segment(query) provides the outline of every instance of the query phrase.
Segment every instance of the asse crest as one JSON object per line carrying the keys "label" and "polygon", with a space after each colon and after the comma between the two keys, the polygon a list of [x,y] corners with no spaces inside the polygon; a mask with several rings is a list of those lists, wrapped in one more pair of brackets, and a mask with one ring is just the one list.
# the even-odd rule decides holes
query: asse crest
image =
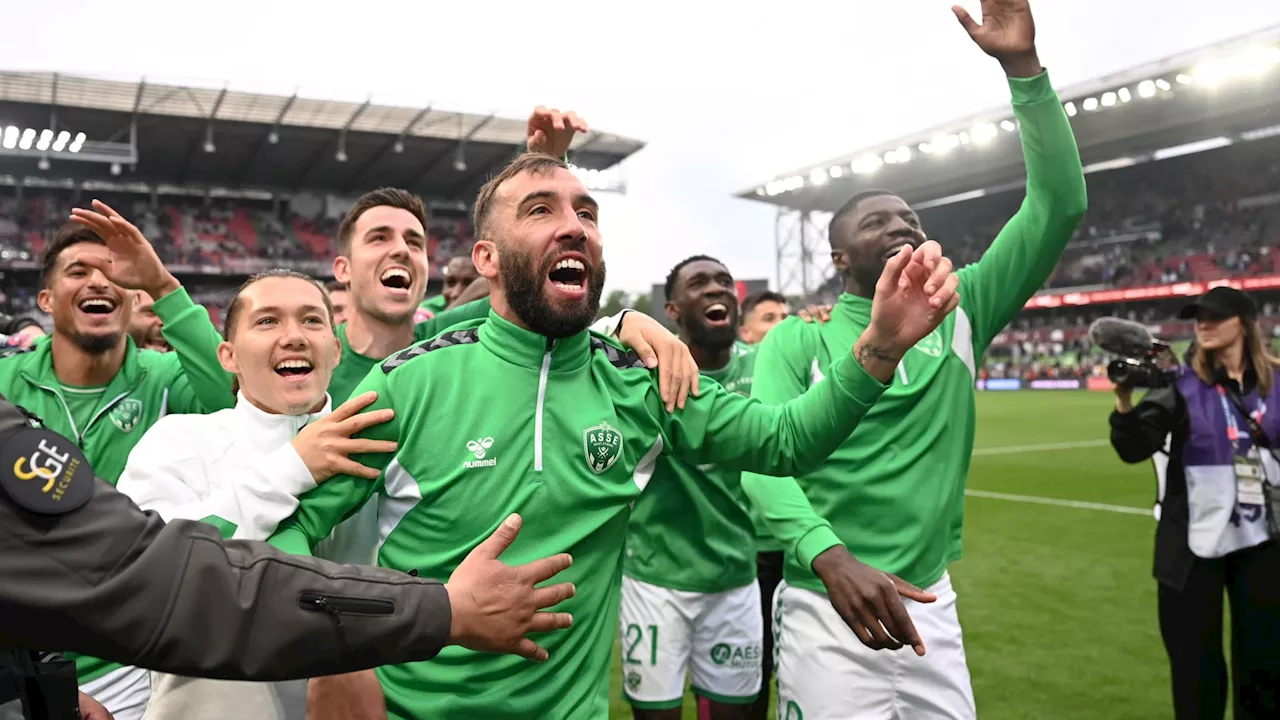
{"label": "asse crest", "polygon": [[143,402],[135,398],[126,398],[114,406],[109,413],[109,417],[113,424],[122,432],[129,433],[139,424],[143,414]]}
{"label": "asse crest", "polygon": [[619,431],[606,423],[587,428],[584,432],[584,449],[587,463],[592,472],[598,475],[606,471],[613,466],[621,454],[622,435]]}

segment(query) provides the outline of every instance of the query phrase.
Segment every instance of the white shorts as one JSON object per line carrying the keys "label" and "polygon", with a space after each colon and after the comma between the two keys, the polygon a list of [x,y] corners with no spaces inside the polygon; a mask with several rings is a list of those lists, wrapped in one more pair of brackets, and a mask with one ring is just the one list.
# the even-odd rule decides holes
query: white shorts
{"label": "white shorts", "polygon": [[904,598],[905,605],[926,647],[926,656],[918,657],[910,646],[895,651],[870,649],[861,643],[831,605],[827,595],[780,583],[774,598],[779,720],[941,720],[972,720],[977,716],[956,608],[956,596],[948,574],[926,590],[939,598],[933,603],[923,604]]}
{"label": "white shorts", "polygon": [[682,706],[687,671],[692,677],[693,693],[709,700],[729,704],[750,704],[760,692],[762,629],[759,588],[757,583],[720,593],[711,594],[672,590],[623,577],[620,618],[625,696],[633,706],[642,709],[668,709]]}
{"label": "white shorts", "polygon": [[150,697],[150,675],[148,670],[127,666],[112,671],[81,685],[79,689],[103,705],[115,720],[142,720]]}

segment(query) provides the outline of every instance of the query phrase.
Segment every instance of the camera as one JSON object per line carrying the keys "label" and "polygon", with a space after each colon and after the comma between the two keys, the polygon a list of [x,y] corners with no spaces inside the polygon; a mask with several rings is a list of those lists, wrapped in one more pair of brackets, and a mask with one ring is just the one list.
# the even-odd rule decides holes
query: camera
{"label": "camera", "polygon": [[1112,317],[1105,317],[1097,319],[1090,327],[1090,336],[1093,342],[1108,352],[1121,356],[1108,364],[1107,373],[1109,380],[1118,385],[1143,388],[1160,388],[1170,386],[1176,377],[1176,371],[1161,367],[1156,358],[1163,352],[1169,351],[1169,345],[1154,338],[1145,326],[1133,321]]}
{"label": "camera", "polygon": [[1161,368],[1150,356],[1140,358],[1119,358],[1111,361],[1107,368],[1107,375],[1109,380],[1118,385],[1141,388],[1160,388],[1170,386],[1174,379],[1173,371]]}

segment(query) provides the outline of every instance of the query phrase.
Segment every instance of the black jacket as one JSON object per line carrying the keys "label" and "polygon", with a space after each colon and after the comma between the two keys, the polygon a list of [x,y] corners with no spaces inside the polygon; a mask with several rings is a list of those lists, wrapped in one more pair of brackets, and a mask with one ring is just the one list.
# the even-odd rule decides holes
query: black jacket
{"label": "black jacket", "polygon": [[[102,480],[92,477],[92,494],[85,505],[60,515],[37,514],[22,507],[0,487],[0,645],[79,652],[126,664],[181,675],[237,680],[276,681],[334,674],[434,657],[446,641],[452,620],[447,592],[441,583],[382,569],[339,565],[313,558],[288,555],[262,542],[223,540],[215,527],[201,522],[177,521],[166,524],[156,513],[144,512]],[[27,416],[0,397],[0,434],[27,427]]]}

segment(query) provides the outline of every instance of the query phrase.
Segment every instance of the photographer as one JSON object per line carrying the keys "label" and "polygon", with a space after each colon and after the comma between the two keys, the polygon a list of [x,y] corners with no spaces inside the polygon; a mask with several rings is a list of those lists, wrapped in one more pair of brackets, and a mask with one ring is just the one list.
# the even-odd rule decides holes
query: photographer
{"label": "photographer", "polygon": [[1182,309],[1180,317],[1196,320],[1196,342],[1185,363],[1164,377],[1147,378],[1153,388],[1136,407],[1132,402],[1133,384],[1118,377],[1116,410],[1110,417],[1112,444],[1123,461],[1133,463],[1154,457],[1160,488],[1154,574],[1158,582],[1158,610],[1162,636],[1171,663],[1175,716],[1179,720],[1223,718],[1227,694],[1227,670],[1223,655],[1223,589],[1227,591],[1231,610],[1233,705],[1236,720],[1280,717],[1280,520],[1276,515],[1280,466],[1272,451],[1280,434],[1280,363],[1268,353],[1256,319],[1257,307],[1244,293],[1227,287],[1216,287]]}

